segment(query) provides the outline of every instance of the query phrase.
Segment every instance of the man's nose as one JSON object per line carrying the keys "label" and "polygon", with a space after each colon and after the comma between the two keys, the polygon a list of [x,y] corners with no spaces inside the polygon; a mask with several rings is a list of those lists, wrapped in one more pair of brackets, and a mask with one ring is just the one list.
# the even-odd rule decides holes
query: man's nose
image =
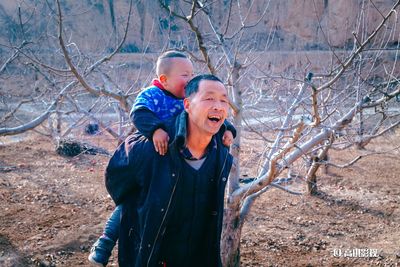
{"label": "man's nose", "polygon": [[219,100],[215,101],[214,102],[213,108],[216,110],[223,110],[223,103],[222,105],[221,101],[217,101]]}

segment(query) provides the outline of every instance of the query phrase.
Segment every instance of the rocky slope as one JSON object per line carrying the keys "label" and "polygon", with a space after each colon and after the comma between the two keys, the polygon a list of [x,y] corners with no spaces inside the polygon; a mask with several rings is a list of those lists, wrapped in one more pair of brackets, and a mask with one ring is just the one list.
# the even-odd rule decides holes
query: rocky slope
{"label": "rocky slope", "polygon": [[[370,1],[352,0],[303,0],[241,1],[238,5],[235,0],[230,9],[230,1],[215,1],[207,7],[216,26],[224,30],[228,16],[232,18],[227,31],[228,35],[234,34],[243,21],[247,26],[259,21],[257,25],[246,30],[242,38],[243,49],[292,51],[311,50],[328,50],[330,45],[338,49],[350,49],[354,43],[353,31],[363,40],[363,34],[372,32],[382,19],[382,14],[386,14],[395,1],[391,0],[374,0],[375,8]],[[95,53],[111,49],[121,35],[129,6],[128,0],[88,0],[84,1],[62,1],[65,33],[68,38],[84,51]],[[167,46],[176,46],[184,44],[190,47],[194,45],[194,35],[189,33],[183,21],[172,17],[161,8],[158,1],[134,1],[132,20],[127,41],[124,47],[124,52],[157,51]],[[7,0],[0,3],[0,24],[6,26],[0,28],[0,43],[18,45],[25,39],[44,44],[48,43],[48,49],[52,50],[51,40],[56,41],[57,31],[56,8],[53,2],[28,0],[23,2]],[[181,1],[165,1],[170,3],[171,8],[178,13],[184,11],[187,15],[190,5]],[[196,21],[203,32],[211,33],[208,21],[198,13]],[[396,32],[393,32],[388,45],[395,47],[398,43],[400,27],[396,27]],[[211,41],[216,39],[212,33],[205,36]],[[21,30],[20,21],[24,24]],[[387,34],[392,30],[388,28]],[[18,10],[19,4],[21,17]]]}

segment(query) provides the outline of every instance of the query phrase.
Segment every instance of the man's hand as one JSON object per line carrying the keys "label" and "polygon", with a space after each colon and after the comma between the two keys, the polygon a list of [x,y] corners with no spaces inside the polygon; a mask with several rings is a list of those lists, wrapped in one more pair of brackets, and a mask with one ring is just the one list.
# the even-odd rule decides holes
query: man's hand
{"label": "man's hand", "polygon": [[233,138],[234,140],[232,132],[228,130],[227,129],[224,133],[223,137],[222,138],[223,144],[228,147],[233,143]]}
{"label": "man's hand", "polygon": [[165,155],[168,149],[168,145],[169,137],[167,133],[163,129],[159,128],[153,134],[153,143],[156,151],[161,155]]}

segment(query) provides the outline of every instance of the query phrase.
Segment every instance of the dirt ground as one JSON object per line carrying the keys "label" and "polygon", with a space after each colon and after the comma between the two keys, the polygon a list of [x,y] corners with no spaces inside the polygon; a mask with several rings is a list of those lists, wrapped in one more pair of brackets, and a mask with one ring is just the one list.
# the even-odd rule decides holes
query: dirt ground
{"label": "dirt ground", "polygon": [[[272,189],[261,196],[257,201],[243,229],[241,253],[242,266],[400,266],[400,155],[399,150],[394,150],[388,155],[379,154],[363,158],[352,167],[346,169],[330,168],[329,174],[319,173],[319,196],[294,196],[277,189]],[[7,143],[0,139],[0,266],[89,266],[87,258],[91,245],[101,233],[104,222],[113,209],[113,204],[104,187],[103,172],[108,157],[100,155],[80,155],[73,158],[63,157],[56,154],[52,143],[44,137],[32,136],[24,141]],[[400,143],[400,134],[398,133],[380,139],[369,146],[367,151],[334,152],[331,156],[332,161],[341,164],[361,153],[385,150],[391,145]],[[95,145],[107,145],[110,152],[116,147],[106,136],[101,135],[90,140]],[[115,250],[109,266],[117,266],[116,252]],[[292,185],[292,189],[304,190],[304,184]]]}

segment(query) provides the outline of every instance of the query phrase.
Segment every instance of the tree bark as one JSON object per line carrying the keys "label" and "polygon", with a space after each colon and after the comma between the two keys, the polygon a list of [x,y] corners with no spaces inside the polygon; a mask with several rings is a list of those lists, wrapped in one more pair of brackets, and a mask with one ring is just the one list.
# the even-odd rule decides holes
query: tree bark
{"label": "tree bark", "polygon": [[311,166],[310,167],[305,178],[307,182],[307,186],[308,194],[311,195],[315,195],[318,193],[317,180],[317,176],[316,174],[323,160],[327,161],[327,154],[333,142],[333,136],[331,135],[324,148],[319,152],[317,156],[313,157]]}
{"label": "tree bark", "polygon": [[310,178],[310,179],[307,180],[307,190],[309,195],[317,195],[318,191],[317,182],[317,177],[315,173],[313,173]]}
{"label": "tree bark", "polygon": [[241,148],[242,116],[242,105],[243,107],[241,92],[238,81],[239,77],[240,65],[235,65],[232,71],[232,74],[230,82],[231,88],[231,92],[230,92],[233,96],[234,105],[239,108],[234,115],[234,123],[236,130],[236,137],[231,147],[230,151],[234,158],[234,163],[231,170],[230,174],[229,183],[228,181],[229,188],[228,192],[230,194],[239,188],[240,166],[240,152]]}
{"label": "tree bark", "polygon": [[222,234],[221,247],[221,255],[223,266],[228,267],[240,267],[240,240],[243,223],[240,220],[240,206],[235,206],[233,207],[229,207],[225,210],[224,215],[224,221]]}

